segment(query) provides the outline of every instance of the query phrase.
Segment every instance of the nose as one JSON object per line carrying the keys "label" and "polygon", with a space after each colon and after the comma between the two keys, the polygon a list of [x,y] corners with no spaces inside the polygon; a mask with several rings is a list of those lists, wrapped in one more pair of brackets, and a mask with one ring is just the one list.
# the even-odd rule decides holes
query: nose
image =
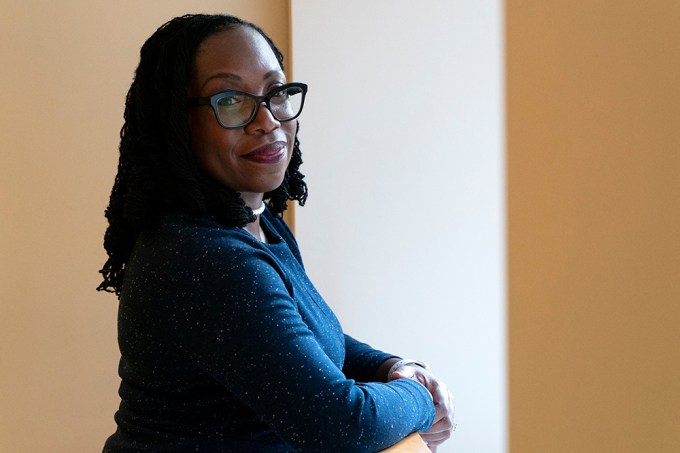
{"label": "nose", "polygon": [[266,133],[270,132],[281,126],[281,124],[273,115],[266,103],[264,101],[259,104],[255,117],[245,128],[247,132],[255,132],[260,131]]}

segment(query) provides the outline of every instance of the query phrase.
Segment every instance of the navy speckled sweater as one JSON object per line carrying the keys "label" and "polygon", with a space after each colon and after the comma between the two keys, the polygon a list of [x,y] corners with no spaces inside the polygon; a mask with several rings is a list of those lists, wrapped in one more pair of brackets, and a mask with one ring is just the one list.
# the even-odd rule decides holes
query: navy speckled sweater
{"label": "navy speckled sweater", "polygon": [[295,240],[284,223],[266,211],[261,223],[271,242],[263,245],[242,229],[222,227],[210,219],[176,215],[168,217],[157,232],[140,236],[127,266],[119,307],[120,385],[121,405],[115,416],[119,429],[106,442],[104,452],[283,452],[300,451],[329,452],[370,452],[384,449],[414,431],[427,430],[435,414],[427,389],[413,380],[401,379],[386,383],[370,382],[382,362],[391,357],[343,334],[338,321],[306,276]]}

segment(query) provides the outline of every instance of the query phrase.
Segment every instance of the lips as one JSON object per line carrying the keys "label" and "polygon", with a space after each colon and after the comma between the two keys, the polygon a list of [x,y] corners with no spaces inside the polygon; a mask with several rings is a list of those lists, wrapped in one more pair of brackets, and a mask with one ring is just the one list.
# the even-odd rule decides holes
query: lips
{"label": "lips", "polygon": [[246,154],[241,156],[244,159],[257,163],[277,163],[286,158],[286,143],[282,141],[278,141],[273,143],[264,145]]}

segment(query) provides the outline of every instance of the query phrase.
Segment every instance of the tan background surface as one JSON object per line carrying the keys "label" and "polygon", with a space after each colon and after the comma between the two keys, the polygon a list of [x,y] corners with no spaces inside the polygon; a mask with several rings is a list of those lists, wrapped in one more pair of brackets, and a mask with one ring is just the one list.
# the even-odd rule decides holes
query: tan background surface
{"label": "tan background surface", "polygon": [[509,266],[509,310],[510,444],[512,453],[575,452],[680,452],[680,177],[680,3],[675,0],[509,0],[506,4]]}
{"label": "tan background surface", "polygon": [[285,51],[288,45],[288,0],[114,1],[67,0],[58,2],[2,0],[0,19],[0,97],[0,363],[0,452],[100,452],[105,439],[115,428],[113,414],[118,405],[117,348],[115,327],[117,302],[114,296],[95,292],[105,255],[101,242],[105,226],[103,214],[116,170],[118,138],[126,92],[130,85],[142,43],[161,24],[172,17],[189,12],[223,12],[236,14],[261,25]]}

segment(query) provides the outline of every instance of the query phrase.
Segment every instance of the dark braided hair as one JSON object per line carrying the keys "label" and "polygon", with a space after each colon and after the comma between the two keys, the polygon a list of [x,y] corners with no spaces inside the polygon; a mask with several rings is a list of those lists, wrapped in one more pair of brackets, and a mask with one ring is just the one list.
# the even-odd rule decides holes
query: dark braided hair
{"label": "dark braided hair", "polygon": [[[257,31],[265,38],[283,69],[283,55],[268,36],[258,26],[232,16],[222,15],[185,15],[171,20],[160,27],[144,44],[140,53],[140,62],[127,95],[121,137],[118,169],[105,215],[109,223],[103,241],[109,258],[101,270],[104,279],[97,289],[120,294],[125,269],[138,233],[155,228],[163,216],[171,211],[182,211],[197,215],[212,213],[220,224],[230,227],[242,227],[256,219],[253,211],[247,207],[237,192],[217,182],[198,169],[191,147],[187,113],[187,85],[194,70],[195,56],[200,45],[208,37],[218,32],[240,26],[249,27]],[[302,162],[299,142],[296,136],[290,162],[281,185],[276,189],[265,194],[270,210],[279,216],[286,209],[288,200],[296,200],[303,206],[307,197],[307,188],[299,168]]]}

